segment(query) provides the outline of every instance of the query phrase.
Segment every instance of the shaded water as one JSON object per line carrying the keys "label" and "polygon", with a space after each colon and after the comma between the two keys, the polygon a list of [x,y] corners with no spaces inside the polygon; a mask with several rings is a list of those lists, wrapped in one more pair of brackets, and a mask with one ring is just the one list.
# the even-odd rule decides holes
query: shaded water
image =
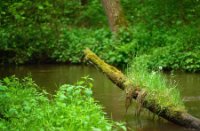
{"label": "shaded water", "polygon": [[[59,65],[42,65],[38,66],[34,65],[34,66],[7,67],[0,67],[0,78],[7,76],[13,75],[14,74],[18,77],[23,77],[31,74],[33,79],[37,84],[50,93],[54,94],[60,85],[67,83],[73,84],[77,81],[82,77],[88,75],[94,79],[94,86],[93,90],[95,99],[101,104],[105,107],[105,111],[107,112],[108,116],[117,121],[124,121],[127,123],[127,127],[131,130],[134,129],[137,131],[181,131],[186,129],[175,125],[167,121],[154,119],[154,116],[146,111],[144,111],[138,119],[134,115],[134,105],[129,109],[127,114],[125,116],[125,109],[124,104],[125,96],[123,92],[119,88],[112,84],[112,82],[107,79],[105,75],[93,67],[89,66]],[[176,80],[184,100],[186,106],[189,112],[195,116],[200,117],[200,74],[175,73],[175,75],[165,74],[168,79],[172,80]]]}

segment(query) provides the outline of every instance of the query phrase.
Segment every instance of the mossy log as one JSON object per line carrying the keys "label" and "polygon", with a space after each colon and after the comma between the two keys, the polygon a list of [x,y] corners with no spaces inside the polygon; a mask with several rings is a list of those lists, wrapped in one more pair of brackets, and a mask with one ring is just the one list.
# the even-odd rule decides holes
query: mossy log
{"label": "mossy log", "polygon": [[[131,97],[130,99],[137,99],[138,96],[143,92],[141,88],[138,86],[139,87],[134,87],[134,84],[120,71],[116,68],[106,63],[102,60],[96,55],[91,51],[89,49],[85,49],[84,52],[85,56],[85,60],[92,62],[95,65],[104,73],[105,73],[108,78],[121,89],[126,91],[128,97],[132,96]],[[150,111],[155,114],[171,122],[184,127],[193,129],[198,130],[200,130],[200,119],[197,118],[193,116],[185,111],[176,110],[176,108],[170,107],[164,107],[160,105],[155,101],[151,100],[151,101],[145,98],[144,99],[142,103],[142,106]],[[145,94],[148,95],[152,95],[150,94]],[[132,91],[129,90],[133,89],[132,90]]]}

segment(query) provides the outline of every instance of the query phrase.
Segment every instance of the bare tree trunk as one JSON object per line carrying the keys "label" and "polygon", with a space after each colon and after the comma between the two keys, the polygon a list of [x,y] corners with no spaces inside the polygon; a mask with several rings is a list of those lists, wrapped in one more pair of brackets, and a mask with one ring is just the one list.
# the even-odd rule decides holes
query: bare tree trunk
{"label": "bare tree trunk", "polygon": [[117,32],[120,27],[126,27],[128,22],[126,20],[124,16],[122,8],[120,4],[120,0],[101,0],[106,13],[110,28],[112,32]]}
{"label": "bare tree trunk", "polygon": [[[85,49],[87,50],[84,50],[85,58],[86,60],[91,62],[98,67],[101,71],[105,73],[110,80],[120,88],[123,90],[125,90],[129,98],[132,99],[132,98],[137,100],[137,99],[143,92],[143,90],[139,87],[135,87],[131,81],[120,71],[116,68],[110,65],[109,65],[102,60],[91,51],[89,49]],[[176,124],[187,128],[191,128],[196,130],[200,130],[200,120],[197,118],[196,118],[185,111],[178,111],[173,108],[167,107],[162,107],[157,102],[153,100],[149,100],[145,97],[142,103],[141,103],[143,107],[147,109],[153,113],[167,120]],[[146,95],[152,95],[147,93]],[[132,91],[130,90],[131,88],[132,90]]]}
{"label": "bare tree trunk", "polygon": [[185,23],[187,22],[185,16],[186,15],[184,9],[184,1],[182,0],[180,0],[179,5],[179,16],[181,20]]}

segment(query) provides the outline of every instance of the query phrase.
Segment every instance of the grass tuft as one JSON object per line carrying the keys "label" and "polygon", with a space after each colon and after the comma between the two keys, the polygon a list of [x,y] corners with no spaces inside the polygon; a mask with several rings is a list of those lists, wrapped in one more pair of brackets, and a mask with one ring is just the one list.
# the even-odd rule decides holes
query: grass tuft
{"label": "grass tuft", "polygon": [[[162,106],[160,107],[163,108],[167,107],[169,108],[173,108],[173,110],[181,111],[185,111],[186,110],[180,94],[180,92],[174,84],[169,82],[164,77],[160,72],[161,71],[152,71],[148,70],[147,65],[150,59],[149,60],[149,56],[146,55],[145,57],[145,55],[141,57],[136,57],[127,70],[127,74],[130,79],[132,80],[134,85],[143,88],[147,91],[148,95],[147,94],[147,99],[157,101],[155,102]],[[160,70],[162,70],[162,67],[160,67]]]}

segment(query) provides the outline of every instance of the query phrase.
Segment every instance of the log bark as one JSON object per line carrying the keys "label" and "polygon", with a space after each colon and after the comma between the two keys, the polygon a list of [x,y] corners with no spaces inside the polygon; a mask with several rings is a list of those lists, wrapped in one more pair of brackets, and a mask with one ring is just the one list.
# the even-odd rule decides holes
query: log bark
{"label": "log bark", "polygon": [[[106,63],[98,57],[98,56],[88,49],[86,49],[85,51],[84,49],[85,58],[86,60],[91,62],[96,66],[104,73],[105,73],[108,78],[121,89],[126,91],[127,89],[128,91],[126,92],[129,93],[131,92],[131,96],[130,94],[127,95],[132,97],[130,98],[137,99],[137,98],[140,94],[142,91],[143,90],[139,87],[135,87],[131,81],[120,71],[116,68]],[[193,129],[198,130],[200,130],[200,119],[197,118],[193,116],[185,111],[179,111],[169,107],[162,107],[161,109],[161,105],[152,100],[144,99],[142,105],[142,106],[150,111],[155,114],[167,120],[176,124],[184,127]],[[129,91],[130,89],[134,89],[131,91]],[[148,94],[146,95],[150,95],[152,94]]]}

